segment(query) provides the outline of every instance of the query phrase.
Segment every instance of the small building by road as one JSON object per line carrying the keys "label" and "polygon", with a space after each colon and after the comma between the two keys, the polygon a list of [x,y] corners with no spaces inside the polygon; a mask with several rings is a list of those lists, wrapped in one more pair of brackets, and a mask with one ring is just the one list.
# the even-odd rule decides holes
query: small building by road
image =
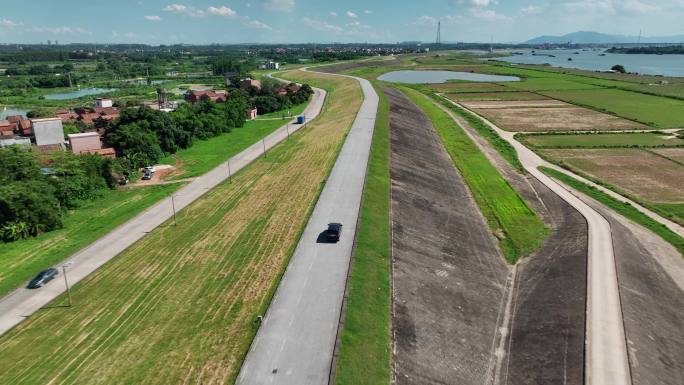
{"label": "small building by road", "polygon": [[84,132],[86,133],[69,134],[68,137],[71,150],[75,154],[79,154],[90,151],[94,150],[98,150],[102,148],[102,144],[100,136],[98,132]]}

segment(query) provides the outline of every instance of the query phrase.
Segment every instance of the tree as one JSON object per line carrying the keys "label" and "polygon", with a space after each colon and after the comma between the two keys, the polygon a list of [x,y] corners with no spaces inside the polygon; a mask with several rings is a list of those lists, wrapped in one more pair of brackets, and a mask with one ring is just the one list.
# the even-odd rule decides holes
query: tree
{"label": "tree", "polygon": [[49,184],[41,180],[32,180],[12,183],[0,186],[0,235],[4,241],[10,241],[56,229],[62,226],[60,207],[59,203],[52,193],[53,189]]}
{"label": "tree", "polygon": [[617,64],[613,66],[612,65],[611,70],[615,71],[619,73],[626,73],[625,67],[623,65]]}
{"label": "tree", "polygon": [[41,177],[40,166],[34,153],[19,146],[0,147],[0,185],[4,185],[12,182],[32,180]]}
{"label": "tree", "polygon": [[27,113],[27,117],[30,118],[45,118],[54,116],[53,112],[47,109],[43,108],[37,108],[39,109],[32,110]]}
{"label": "tree", "polygon": [[149,130],[142,128],[139,123],[127,123],[129,124],[115,125],[109,129],[105,136],[105,142],[116,149],[119,156],[123,156],[133,160],[133,167],[142,167],[154,164],[163,157],[164,153],[160,147],[158,138],[155,134]]}

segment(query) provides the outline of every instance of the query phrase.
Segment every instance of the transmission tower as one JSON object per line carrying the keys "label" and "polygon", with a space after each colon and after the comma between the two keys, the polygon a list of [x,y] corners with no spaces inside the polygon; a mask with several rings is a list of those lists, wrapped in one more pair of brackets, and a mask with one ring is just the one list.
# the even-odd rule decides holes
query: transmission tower
{"label": "transmission tower", "polygon": [[441,21],[438,21],[437,33],[436,40],[436,44],[441,44]]}

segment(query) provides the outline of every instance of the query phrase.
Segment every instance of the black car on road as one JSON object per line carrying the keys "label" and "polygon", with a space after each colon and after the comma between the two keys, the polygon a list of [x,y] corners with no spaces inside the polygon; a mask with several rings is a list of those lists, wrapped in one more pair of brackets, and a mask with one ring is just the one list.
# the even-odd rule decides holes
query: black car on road
{"label": "black car on road", "polygon": [[339,223],[330,223],[327,228],[322,234],[323,237],[326,242],[329,242],[334,243],[339,241],[343,225]]}
{"label": "black car on road", "polygon": [[40,288],[53,279],[58,275],[58,270],[54,268],[50,268],[40,272],[35,278],[31,280],[27,287],[27,288],[32,289]]}

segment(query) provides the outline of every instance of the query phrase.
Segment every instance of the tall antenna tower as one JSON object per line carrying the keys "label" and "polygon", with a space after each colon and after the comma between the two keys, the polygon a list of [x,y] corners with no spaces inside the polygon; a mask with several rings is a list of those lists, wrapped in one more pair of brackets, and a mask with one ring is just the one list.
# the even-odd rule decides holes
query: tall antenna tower
{"label": "tall antenna tower", "polygon": [[436,44],[441,44],[441,21],[438,21],[437,33],[436,40]]}
{"label": "tall antenna tower", "polygon": [[641,28],[639,32],[637,44],[640,44],[641,39],[642,35],[642,31]]}

